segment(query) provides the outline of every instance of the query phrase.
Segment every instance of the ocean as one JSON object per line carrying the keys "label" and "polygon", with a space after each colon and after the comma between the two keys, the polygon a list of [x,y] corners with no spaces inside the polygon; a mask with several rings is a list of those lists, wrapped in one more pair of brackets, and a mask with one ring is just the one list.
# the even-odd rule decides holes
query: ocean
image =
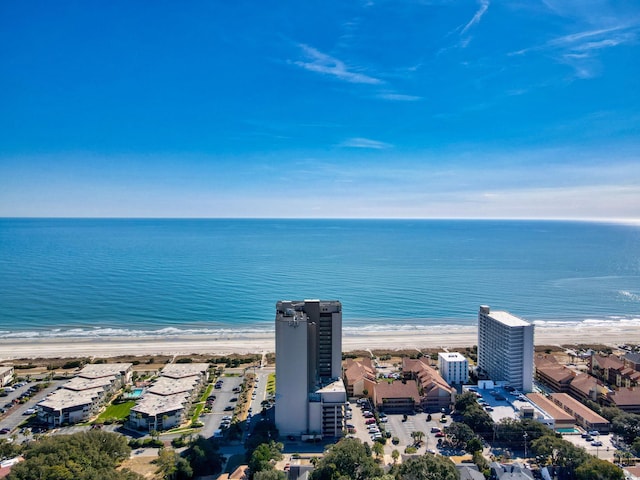
{"label": "ocean", "polygon": [[0,338],[66,337],[160,336],[274,331],[275,302],[282,299],[336,299],[342,301],[344,331],[447,328],[476,325],[479,305],[486,304],[539,324],[610,323],[640,324],[640,226],[629,224],[547,221],[433,220],[89,219],[0,219]]}

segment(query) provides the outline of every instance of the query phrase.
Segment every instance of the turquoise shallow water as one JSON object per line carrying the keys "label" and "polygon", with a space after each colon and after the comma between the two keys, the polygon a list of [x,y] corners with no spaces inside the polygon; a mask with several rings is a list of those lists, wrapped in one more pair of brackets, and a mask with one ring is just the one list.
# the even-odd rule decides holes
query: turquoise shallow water
{"label": "turquoise shallow water", "polygon": [[345,330],[412,329],[475,324],[479,304],[489,304],[535,322],[630,323],[640,325],[640,227],[632,225],[575,222],[426,220],[174,220],[75,219],[0,219],[0,336],[5,337],[156,335],[272,330],[275,304],[278,299],[340,299],[343,303]]}

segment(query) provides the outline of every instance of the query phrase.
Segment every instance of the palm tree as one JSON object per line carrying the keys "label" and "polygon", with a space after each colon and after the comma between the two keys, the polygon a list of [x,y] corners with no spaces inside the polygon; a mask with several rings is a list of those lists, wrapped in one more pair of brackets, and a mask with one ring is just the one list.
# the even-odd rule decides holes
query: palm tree
{"label": "palm tree", "polygon": [[381,443],[377,441],[373,443],[372,449],[378,459],[384,454],[384,447]]}
{"label": "palm tree", "polygon": [[396,464],[398,459],[399,459],[400,455],[399,451],[396,449],[394,449],[391,454],[393,461],[394,464]]}
{"label": "palm tree", "polygon": [[415,431],[411,433],[411,437],[413,438],[416,445],[419,445],[420,444],[422,439],[425,435],[424,432],[420,431]]}

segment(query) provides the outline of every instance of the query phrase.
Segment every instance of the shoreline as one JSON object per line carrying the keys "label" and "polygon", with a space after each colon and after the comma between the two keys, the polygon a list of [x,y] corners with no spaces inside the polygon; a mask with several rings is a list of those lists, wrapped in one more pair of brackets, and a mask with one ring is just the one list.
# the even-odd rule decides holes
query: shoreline
{"label": "shoreline", "polygon": [[[121,356],[176,355],[209,354],[213,356],[223,356],[233,354],[270,353],[275,351],[275,332],[258,333],[230,333],[211,335],[181,335],[162,337],[157,336],[81,338],[41,338],[37,339],[23,338],[0,339],[0,361],[40,358],[71,358],[88,357],[107,358]],[[464,348],[477,345],[477,326],[457,327],[446,333],[440,329],[412,331],[392,330],[383,331],[343,332],[342,347],[343,352],[372,349],[383,349],[390,350]],[[640,344],[640,326],[615,324],[608,328],[602,325],[582,325],[567,326],[535,326],[535,345],[561,345],[594,344],[612,346],[623,344]]]}

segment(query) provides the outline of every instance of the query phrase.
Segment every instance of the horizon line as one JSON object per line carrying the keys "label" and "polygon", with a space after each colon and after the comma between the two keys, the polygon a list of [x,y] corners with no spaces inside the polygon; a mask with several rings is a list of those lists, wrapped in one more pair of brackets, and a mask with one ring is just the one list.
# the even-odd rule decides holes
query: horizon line
{"label": "horizon line", "polygon": [[171,217],[160,216],[0,216],[0,220],[17,220],[21,219],[38,220],[346,220],[367,220],[404,221],[408,220],[417,221],[447,221],[451,220],[464,221],[520,221],[543,222],[568,222],[601,223],[640,225],[640,218],[631,218],[573,217],[330,217],[296,217],[273,217],[267,216],[263,217],[221,216],[202,217],[198,216]]}

